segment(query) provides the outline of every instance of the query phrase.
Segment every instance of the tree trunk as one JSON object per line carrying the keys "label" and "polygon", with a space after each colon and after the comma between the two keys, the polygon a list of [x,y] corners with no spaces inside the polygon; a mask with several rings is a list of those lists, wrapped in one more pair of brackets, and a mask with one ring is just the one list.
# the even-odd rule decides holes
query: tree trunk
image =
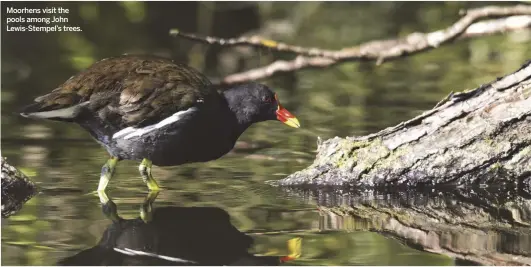
{"label": "tree trunk", "polygon": [[477,88],[459,93],[452,93],[440,102],[432,109],[410,120],[367,136],[360,137],[334,138],[322,142],[318,141],[318,154],[312,165],[279,181],[278,185],[291,186],[311,185],[366,186],[370,187],[393,186],[418,186],[425,185],[514,184],[530,186],[531,176],[531,60],[517,71],[490,83]]}
{"label": "tree trunk", "polygon": [[319,224],[319,230],[375,231],[399,240],[414,248],[430,252],[446,255],[465,262],[487,265],[531,265],[531,194],[521,190],[496,190],[478,189],[474,191],[466,189],[454,189],[446,191],[412,191],[391,193],[370,191],[362,192],[348,192],[333,190],[304,190],[293,188],[285,188],[292,197],[300,197],[310,204],[317,204],[322,218]]}
{"label": "tree trunk", "polygon": [[1,191],[2,207],[1,205],[2,218],[7,218],[20,210],[23,204],[36,194],[36,188],[33,182],[22,173],[14,167],[8,164],[5,158],[0,157],[1,165]]}

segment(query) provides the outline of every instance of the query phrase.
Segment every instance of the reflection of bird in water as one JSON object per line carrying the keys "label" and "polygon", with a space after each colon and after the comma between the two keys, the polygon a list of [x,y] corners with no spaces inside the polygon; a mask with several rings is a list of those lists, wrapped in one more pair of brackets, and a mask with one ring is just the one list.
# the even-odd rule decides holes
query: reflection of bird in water
{"label": "reflection of bird in water", "polygon": [[236,229],[230,222],[230,217],[223,209],[211,207],[163,207],[152,210],[152,204],[157,196],[158,192],[151,192],[146,199],[141,209],[140,218],[126,220],[118,216],[116,204],[106,196],[104,192],[100,192],[103,213],[113,222],[105,231],[99,243],[93,247],[60,261],[58,265],[241,265],[278,265],[282,263],[300,257],[301,238],[292,239],[288,242],[289,256],[261,256],[248,253],[253,243],[252,238]]}

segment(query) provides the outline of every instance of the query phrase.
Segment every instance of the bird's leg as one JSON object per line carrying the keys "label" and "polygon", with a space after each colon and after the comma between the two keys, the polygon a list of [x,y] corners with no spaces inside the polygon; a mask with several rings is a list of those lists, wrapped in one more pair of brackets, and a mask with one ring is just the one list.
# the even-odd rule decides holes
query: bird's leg
{"label": "bird's leg", "polygon": [[289,253],[289,255],[280,258],[280,262],[283,263],[294,260],[298,259],[301,256],[302,238],[298,237],[288,240],[287,245]]}
{"label": "bird's leg", "polygon": [[118,161],[118,157],[111,157],[102,167],[100,179],[97,192],[104,191],[105,191],[106,188],[110,180],[114,173],[115,169],[115,167]]}
{"label": "bird's leg", "polygon": [[151,161],[147,159],[143,159],[143,160],[139,166],[139,171],[141,175],[149,190],[153,191],[157,191],[161,189],[160,188],[157,183],[152,176],[151,171],[152,163]]}
{"label": "bird's leg", "polygon": [[116,222],[120,221],[121,217],[118,215],[117,208],[116,204],[109,198],[105,192],[106,191],[98,191],[98,195],[100,199],[100,201],[102,205],[102,211],[103,213],[106,217],[114,222]]}
{"label": "bird's leg", "polygon": [[142,206],[140,210],[140,216],[142,220],[146,223],[150,222],[152,218],[152,212],[153,210],[152,205],[157,197],[159,193],[159,191],[150,191],[144,201]]}

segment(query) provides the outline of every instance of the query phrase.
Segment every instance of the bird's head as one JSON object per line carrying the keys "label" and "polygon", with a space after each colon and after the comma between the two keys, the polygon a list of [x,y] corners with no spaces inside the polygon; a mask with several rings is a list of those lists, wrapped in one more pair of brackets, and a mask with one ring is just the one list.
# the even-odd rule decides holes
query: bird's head
{"label": "bird's head", "polygon": [[291,127],[299,128],[300,124],[297,118],[281,105],[278,95],[265,85],[256,83],[249,83],[240,85],[227,90],[224,93],[230,108],[236,115],[240,123],[246,123],[251,124],[257,122],[271,120],[277,120]]}

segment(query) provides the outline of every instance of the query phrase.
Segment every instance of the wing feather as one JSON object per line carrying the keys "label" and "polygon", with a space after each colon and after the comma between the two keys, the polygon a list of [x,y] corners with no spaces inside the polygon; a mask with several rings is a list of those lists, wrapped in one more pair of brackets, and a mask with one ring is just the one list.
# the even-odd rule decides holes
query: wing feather
{"label": "wing feather", "polygon": [[128,55],[105,59],[97,62],[87,69],[72,77],[50,93],[35,99],[36,103],[30,105],[31,109],[27,112],[38,112],[63,109],[78,105],[87,102],[86,108],[119,130],[128,127],[143,127],[157,123],[180,111],[186,110],[203,103],[218,93],[212,89],[212,85],[206,77],[194,69],[185,65],[175,63],[167,59],[148,56],[132,56]]}

